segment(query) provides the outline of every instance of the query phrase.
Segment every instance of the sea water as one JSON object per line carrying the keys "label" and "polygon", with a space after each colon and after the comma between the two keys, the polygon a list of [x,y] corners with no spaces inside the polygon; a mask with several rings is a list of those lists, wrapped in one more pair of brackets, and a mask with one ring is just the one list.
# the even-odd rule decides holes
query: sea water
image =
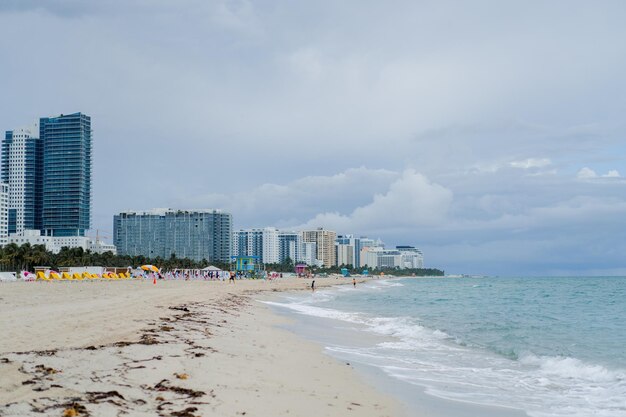
{"label": "sea water", "polygon": [[[342,359],[375,367],[400,383],[439,398],[489,406],[511,407],[522,410],[534,417],[581,416],[626,417],[626,277],[556,277],[534,278],[413,278],[371,281],[357,286],[339,286],[306,294],[290,294],[270,303],[279,309],[322,322],[329,331],[317,332],[317,339],[325,345],[328,353]],[[359,334],[377,336],[363,339]]]}

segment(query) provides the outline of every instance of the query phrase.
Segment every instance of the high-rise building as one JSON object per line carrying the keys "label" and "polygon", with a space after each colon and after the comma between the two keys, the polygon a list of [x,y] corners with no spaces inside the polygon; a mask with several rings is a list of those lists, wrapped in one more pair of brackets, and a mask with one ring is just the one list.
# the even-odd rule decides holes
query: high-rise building
{"label": "high-rise building", "polygon": [[317,244],[314,242],[302,242],[302,260],[306,265],[315,266],[323,266],[322,261],[317,258]]}
{"label": "high-rise building", "polygon": [[263,255],[262,260],[264,264],[275,264],[280,262],[279,249],[279,232],[276,228],[268,227],[263,229]]}
{"label": "high-rise building", "polygon": [[279,241],[279,262],[283,262],[287,259],[290,259],[294,264],[303,261],[303,247],[302,236],[300,232],[290,231],[279,231],[278,239]]}
{"label": "high-rise building", "polygon": [[6,244],[8,241],[9,230],[8,219],[9,186],[5,183],[0,183],[0,246]]}
{"label": "high-rise building", "polygon": [[349,234],[338,236],[335,241],[337,254],[337,266],[346,265],[351,265],[354,267],[359,267],[360,265],[361,239],[368,239],[366,238],[357,238]]}
{"label": "high-rise building", "polygon": [[80,113],[40,119],[40,138],[43,143],[43,194],[42,227],[45,235],[52,236],[84,236],[86,230],[90,228],[91,212],[92,137],[90,116]]}
{"label": "high-rise building", "polygon": [[317,253],[316,258],[321,261],[324,267],[329,268],[336,265],[336,255],[335,248],[336,232],[322,229],[324,228],[317,228],[319,229],[303,231],[303,242],[309,242],[316,243],[316,247]]}
{"label": "high-rise building", "polygon": [[232,256],[238,256],[242,257],[247,256],[254,257],[258,257],[259,261],[263,259],[263,251],[264,247],[263,242],[263,229],[258,228],[254,229],[244,229],[233,232],[232,245]]}
{"label": "high-rise building", "polygon": [[354,246],[347,244],[336,244],[336,261],[338,266],[355,266],[354,255],[355,251],[354,250]]}
{"label": "high-rise building", "polygon": [[43,201],[42,197],[43,175],[43,143],[40,138],[39,123],[35,122],[32,126],[5,132],[5,137],[2,143],[2,160],[1,181],[8,184],[8,233],[20,233],[25,230],[40,230],[42,226],[42,209]]}
{"label": "high-rise building", "polygon": [[283,263],[288,257],[294,263],[302,261],[302,236],[300,232],[290,231],[282,231],[272,227],[264,228],[243,229],[233,232],[233,256],[254,256],[259,258],[264,264]]}
{"label": "high-rise building", "polygon": [[423,268],[423,263],[424,259],[423,254],[421,250],[415,247],[411,246],[396,246],[396,250],[398,250],[402,256],[403,268]]}
{"label": "high-rise building", "polygon": [[114,243],[120,255],[141,256],[152,258],[160,257],[166,259],[174,255],[179,258],[188,258],[197,261],[206,260],[211,263],[217,261],[226,263],[230,262],[231,252],[232,222],[231,214],[218,210],[209,209],[199,210],[187,210],[155,209],[150,211],[136,212],[132,211],[124,212],[114,216]]}

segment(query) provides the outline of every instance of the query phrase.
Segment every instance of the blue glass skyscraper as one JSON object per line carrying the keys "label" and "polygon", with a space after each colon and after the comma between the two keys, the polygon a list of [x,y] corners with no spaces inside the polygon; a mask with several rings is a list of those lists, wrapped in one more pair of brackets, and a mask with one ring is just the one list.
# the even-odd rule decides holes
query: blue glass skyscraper
{"label": "blue glass skyscraper", "polygon": [[90,117],[80,112],[68,115],[40,119],[40,138],[43,144],[43,187],[42,228],[45,235],[54,236],[84,236],[86,231],[90,226],[91,203],[92,141],[91,121]]}

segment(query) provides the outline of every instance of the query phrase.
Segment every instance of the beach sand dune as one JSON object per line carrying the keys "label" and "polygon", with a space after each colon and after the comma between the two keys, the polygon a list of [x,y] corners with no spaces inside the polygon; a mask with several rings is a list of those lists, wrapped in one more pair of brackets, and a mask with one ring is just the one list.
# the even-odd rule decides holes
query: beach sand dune
{"label": "beach sand dune", "polygon": [[[303,289],[311,282],[292,278],[273,282],[255,281],[219,282],[175,281],[145,282],[93,282],[13,283],[0,285],[0,415],[117,416],[121,415],[142,416],[396,416],[404,412],[396,402],[364,383],[352,367],[322,354],[320,347],[277,327],[281,320],[255,299],[263,292]],[[339,282],[332,278],[315,280],[318,286],[335,285]]]}

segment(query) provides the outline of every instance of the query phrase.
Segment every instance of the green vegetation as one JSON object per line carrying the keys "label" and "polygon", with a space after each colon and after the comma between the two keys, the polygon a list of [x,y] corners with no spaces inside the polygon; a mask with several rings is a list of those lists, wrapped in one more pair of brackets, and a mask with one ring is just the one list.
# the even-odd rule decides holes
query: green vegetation
{"label": "green vegetation", "polygon": [[125,267],[131,266],[136,267],[146,264],[154,265],[165,270],[177,269],[200,269],[212,265],[222,269],[228,270],[230,265],[219,262],[209,262],[205,260],[197,262],[187,258],[178,258],[174,255],[167,259],[158,258],[152,259],[142,256],[135,257],[118,255],[108,252],[101,254],[85,251],[81,248],[69,248],[65,247],[57,254],[47,251],[44,245],[31,245],[27,243],[21,246],[11,243],[0,248],[0,270],[19,272],[23,270],[33,271],[34,266],[47,266],[57,270],[61,267],[82,266]]}
{"label": "green vegetation", "polygon": [[[443,276],[445,271],[433,268],[402,269],[396,268],[378,268],[373,270],[367,267],[359,268],[353,268],[352,265],[342,265],[328,268],[318,267],[308,267],[308,270],[317,274],[330,273],[340,274],[342,268],[347,268],[350,274],[362,274],[363,270],[368,270],[370,275],[380,274],[382,272],[386,274],[409,276]],[[265,264],[265,269],[268,271],[283,272],[294,272],[294,265],[291,259],[287,258],[284,262],[277,264]]]}
{"label": "green vegetation", "polygon": [[341,273],[341,268],[346,268],[350,274],[362,274],[364,270],[367,270],[370,275],[379,275],[381,272],[387,275],[404,276],[444,276],[444,272],[445,271],[433,268],[406,268],[402,269],[398,268],[379,268],[373,269],[366,266],[359,268],[353,268],[352,265],[343,265],[327,268],[323,268],[313,267],[309,269],[315,273]]}
{"label": "green vegetation", "polygon": [[[154,265],[164,270],[181,269],[200,269],[212,265],[224,270],[231,270],[230,265],[222,262],[209,262],[205,260],[197,262],[187,258],[178,258],[174,255],[167,259],[163,259],[159,257],[153,259],[142,256],[132,256],[115,255],[109,251],[102,254],[85,251],[81,248],[69,248],[65,247],[57,254],[47,251],[44,245],[31,245],[27,243],[21,246],[12,243],[0,248],[0,271],[9,271],[20,272],[24,270],[33,271],[35,266],[46,266],[56,270],[62,267],[89,266],[118,267],[138,267],[145,264]],[[344,265],[329,268],[311,267],[307,269],[316,274],[333,273],[340,274],[342,268],[347,268],[350,274],[360,274],[367,269],[370,275],[376,275],[382,272],[388,275],[419,276],[444,276],[444,271],[432,268],[412,269],[377,269],[373,270],[367,267],[361,268],[354,268],[350,265]],[[294,262],[288,258],[280,264],[265,264],[266,271],[285,272],[294,272]]]}

